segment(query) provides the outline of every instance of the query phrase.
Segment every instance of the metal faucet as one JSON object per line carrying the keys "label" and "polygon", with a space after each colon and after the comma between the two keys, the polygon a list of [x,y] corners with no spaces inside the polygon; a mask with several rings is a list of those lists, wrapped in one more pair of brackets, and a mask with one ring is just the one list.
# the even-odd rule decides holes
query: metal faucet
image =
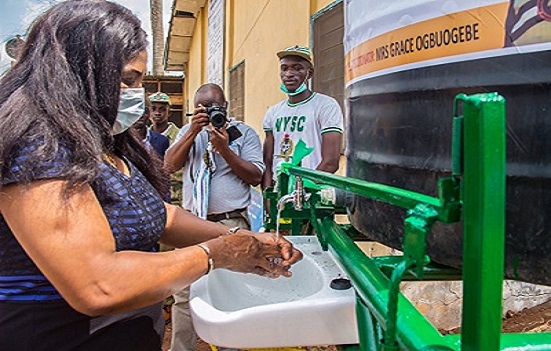
{"label": "metal faucet", "polygon": [[305,193],[302,178],[297,176],[296,178],[295,187],[294,191],[289,194],[285,195],[278,200],[277,207],[278,211],[282,211],[286,203],[292,202],[296,211],[302,211],[304,206],[304,201],[309,199],[310,195],[311,194]]}
{"label": "metal faucet", "polygon": [[278,211],[284,210],[283,209],[286,203],[293,202],[294,204],[295,196],[294,192],[291,193],[286,195],[285,195],[279,199],[277,203],[277,207]]}

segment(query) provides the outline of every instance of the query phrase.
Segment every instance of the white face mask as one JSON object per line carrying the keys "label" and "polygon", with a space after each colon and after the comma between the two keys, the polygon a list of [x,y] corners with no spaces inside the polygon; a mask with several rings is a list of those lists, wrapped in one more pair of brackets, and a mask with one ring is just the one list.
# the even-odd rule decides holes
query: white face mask
{"label": "white face mask", "polygon": [[119,134],[125,131],[143,116],[145,109],[145,88],[123,88],[121,91],[118,113],[113,128],[113,135]]}
{"label": "white face mask", "polygon": [[306,86],[307,78],[294,92],[290,92],[283,83],[280,86],[280,90],[282,91],[290,97],[295,96],[300,94],[308,89],[307,84]]}

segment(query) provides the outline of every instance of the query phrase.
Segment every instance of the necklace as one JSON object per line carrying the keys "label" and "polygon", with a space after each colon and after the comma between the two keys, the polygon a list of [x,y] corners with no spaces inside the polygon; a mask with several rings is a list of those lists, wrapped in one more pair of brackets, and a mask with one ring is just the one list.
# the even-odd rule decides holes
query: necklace
{"label": "necklace", "polygon": [[130,170],[128,166],[124,160],[114,156],[113,154],[109,153],[104,153],[102,158],[116,169],[123,173],[124,175],[129,176],[130,174]]}
{"label": "necklace", "polygon": [[104,153],[103,155],[103,159],[113,166],[113,167],[117,168],[117,163],[115,158],[109,153]]}

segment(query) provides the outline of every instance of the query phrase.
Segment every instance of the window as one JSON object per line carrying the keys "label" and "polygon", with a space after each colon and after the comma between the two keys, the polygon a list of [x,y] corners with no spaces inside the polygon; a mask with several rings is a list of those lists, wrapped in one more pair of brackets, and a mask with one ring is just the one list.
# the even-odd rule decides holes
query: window
{"label": "window", "polygon": [[244,97],[245,91],[244,87],[245,81],[245,63],[244,61],[230,69],[229,76],[229,115],[237,119],[237,120],[244,121]]}

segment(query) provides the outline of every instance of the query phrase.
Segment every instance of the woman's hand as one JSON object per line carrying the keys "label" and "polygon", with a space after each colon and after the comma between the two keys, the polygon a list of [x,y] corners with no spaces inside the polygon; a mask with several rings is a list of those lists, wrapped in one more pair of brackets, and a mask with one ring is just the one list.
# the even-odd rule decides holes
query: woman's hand
{"label": "woman's hand", "polygon": [[292,244],[282,236],[276,238],[275,234],[271,233],[257,233],[249,232],[249,235],[253,235],[259,240],[264,243],[276,243],[279,249],[283,260],[280,265],[285,267],[289,267],[302,259],[303,255],[298,249],[294,248]]}
{"label": "woman's hand", "polygon": [[[221,237],[208,241],[204,244],[209,247],[215,268],[223,268],[237,272],[248,273],[253,273],[273,278],[281,276],[290,277],[292,274],[289,270],[290,265],[298,261],[302,258],[302,253],[294,248],[287,240],[283,239],[276,242],[273,237],[269,237],[264,234],[258,234],[242,230],[236,234]],[[281,261],[277,265],[276,261]]]}
{"label": "woman's hand", "polygon": [[279,265],[289,268],[289,267],[302,259],[303,255],[298,249],[294,248],[292,244],[282,236],[276,237],[275,233],[257,233],[244,229],[240,229],[238,233],[250,235],[256,237],[260,241],[266,244],[276,244],[280,251],[282,260]]}

